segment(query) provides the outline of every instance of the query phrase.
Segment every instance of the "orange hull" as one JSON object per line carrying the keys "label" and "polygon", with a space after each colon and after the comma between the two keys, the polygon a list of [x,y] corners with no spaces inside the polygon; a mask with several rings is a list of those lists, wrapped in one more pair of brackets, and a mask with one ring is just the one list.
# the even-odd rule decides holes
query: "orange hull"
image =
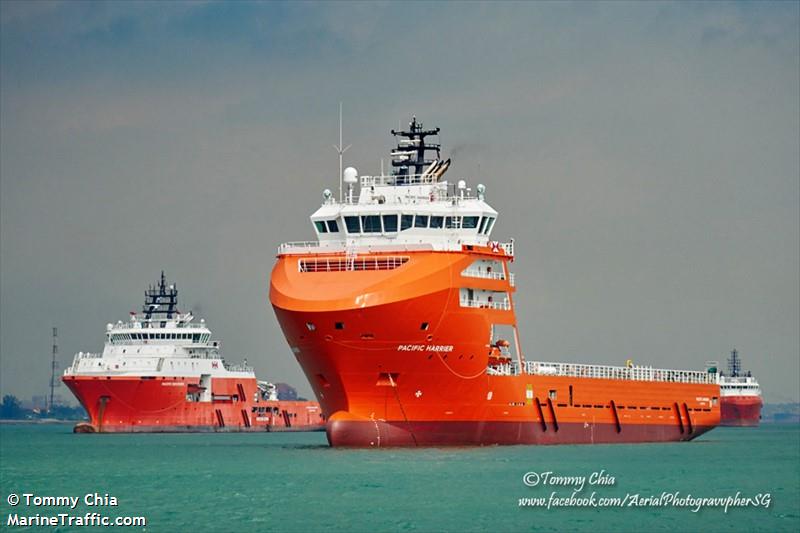
{"label": "orange hull", "polygon": [[493,375],[488,372],[491,325],[516,325],[512,306],[509,310],[460,307],[459,294],[460,287],[513,293],[514,287],[505,279],[464,278],[461,273],[478,258],[509,261],[504,252],[475,246],[461,252],[407,252],[408,261],[397,269],[320,272],[301,271],[298,260],[325,259],[325,254],[280,255],[271,275],[270,298],[278,320],[327,417],[327,436],[332,446],[386,446],[489,444],[541,444],[665,441],[690,440],[718,425],[720,418],[718,385],[518,374],[514,375]]}
{"label": "orange hull", "polygon": [[77,432],[186,432],[209,431],[311,431],[324,429],[325,422],[317,402],[291,401],[253,401],[257,394],[256,379],[215,378],[213,382],[212,402],[187,401],[187,394],[198,379],[189,377],[174,377],[160,378],[136,376],[115,377],[97,376],[64,376],[63,380],[85,408],[91,421],[76,427]]}

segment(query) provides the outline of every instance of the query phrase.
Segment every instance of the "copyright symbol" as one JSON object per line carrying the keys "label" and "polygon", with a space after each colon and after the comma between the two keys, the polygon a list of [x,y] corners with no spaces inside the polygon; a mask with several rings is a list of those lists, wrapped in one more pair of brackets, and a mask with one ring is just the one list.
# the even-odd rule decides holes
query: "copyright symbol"
{"label": "copyright symbol", "polygon": [[8,495],[7,500],[8,504],[12,506],[17,506],[20,500],[19,496],[16,494],[12,493]]}
{"label": "copyright symbol", "polygon": [[523,477],[523,482],[526,486],[533,487],[538,485],[540,481],[540,477],[538,473],[534,472],[527,472]]}

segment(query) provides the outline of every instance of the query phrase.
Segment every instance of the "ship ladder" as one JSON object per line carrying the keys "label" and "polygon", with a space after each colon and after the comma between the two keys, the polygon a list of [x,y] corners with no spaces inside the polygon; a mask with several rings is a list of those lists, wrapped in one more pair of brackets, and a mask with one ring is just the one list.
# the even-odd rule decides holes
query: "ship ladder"
{"label": "ship ladder", "polygon": [[685,412],[687,423],[688,433],[691,434],[693,433],[693,425],[691,420],[690,415],[689,409],[686,403],[684,401],[683,406]]}
{"label": "ship ladder", "polygon": [[555,433],[559,431],[559,427],[554,407],[552,401],[550,397],[548,397],[547,402],[550,413],[553,420],[553,425]]}
{"label": "ship ladder", "polygon": [[682,435],[684,432],[684,427],[679,407],[677,402],[674,402],[673,406],[674,406],[675,411],[679,426],[680,432]]}
{"label": "ship ladder", "polygon": [[612,401],[611,399],[610,404],[612,411],[615,425],[617,433],[621,433],[621,425],[616,405],[613,399]]}
{"label": "ship ladder", "polygon": [[535,404],[540,423],[543,432],[547,432],[547,426],[542,409],[541,410],[541,405],[538,399],[534,397],[534,404]]}

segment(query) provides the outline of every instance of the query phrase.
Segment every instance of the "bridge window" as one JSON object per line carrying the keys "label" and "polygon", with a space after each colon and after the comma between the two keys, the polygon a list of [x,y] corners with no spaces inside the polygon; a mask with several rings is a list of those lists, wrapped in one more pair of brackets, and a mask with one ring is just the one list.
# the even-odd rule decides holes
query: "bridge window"
{"label": "bridge window", "polygon": [[445,224],[447,229],[458,229],[460,226],[460,217],[456,217],[448,216],[446,219]]}
{"label": "bridge window", "polygon": [[381,233],[381,223],[380,216],[376,215],[369,215],[367,216],[362,216],[361,219],[363,230],[366,233]]}
{"label": "bridge window", "polygon": [[385,233],[397,232],[398,217],[395,213],[395,215],[383,215],[383,223]]}
{"label": "bridge window", "polygon": [[495,219],[494,217],[490,217],[487,222],[485,230],[485,234],[488,235],[491,231],[492,230]]}
{"label": "bridge window", "polygon": [[417,228],[427,228],[428,226],[428,221],[429,217],[424,215],[416,215],[414,223],[414,227]]}
{"label": "bridge window", "polygon": [[442,228],[444,220],[444,216],[431,216],[430,227],[431,228]]}
{"label": "bridge window", "polygon": [[360,233],[361,231],[359,217],[355,216],[347,216],[344,217],[346,228],[348,233]]}
{"label": "bridge window", "polygon": [[477,226],[479,217],[475,216],[464,216],[462,223],[462,228],[467,229],[475,229]]}
{"label": "bridge window", "polygon": [[487,220],[488,217],[484,216],[480,218],[481,219],[478,231],[479,234],[483,234]]}
{"label": "bridge window", "polygon": [[328,220],[327,223],[328,231],[332,233],[335,233],[339,232],[338,224],[337,224],[336,220]]}
{"label": "bridge window", "polygon": [[324,221],[314,221],[314,225],[315,225],[317,231],[322,234],[323,233],[327,233],[327,228]]}
{"label": "bridge window", "polygon": [[401,215],[401,231],[407,230],[408,229],[412,227],[413,223],[413,215]]}

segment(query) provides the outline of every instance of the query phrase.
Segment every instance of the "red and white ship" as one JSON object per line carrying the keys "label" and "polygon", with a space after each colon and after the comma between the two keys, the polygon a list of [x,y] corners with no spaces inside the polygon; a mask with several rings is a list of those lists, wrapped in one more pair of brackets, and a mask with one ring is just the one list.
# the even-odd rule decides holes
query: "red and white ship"
{"label": "red and white ship", "polygon": [[328,420],[326,429],[330,445],[358,447],[436,445],[602,443],[691,440],[716,426],[721,418],[716,371],[669,370],[631,364],[624,366],[545,362],[523,355],[514,307],[515,279],[510,267],[516,253],[513,240],[504,244],[490,239],[498,214],[485,200],[486,187],[479,183],[473,192],[462,178],[452,184],[443,179],[451,161],[441,158],[437,129],[426,129],[414,119],[407,131],[391,131],[399,143],[392,153],[392,172],[388,175],[359,177],[354,167],[344,170],[338,201],[328,189],[323,192],[323,204],[311,217],[317,241],[281,244],[271,276],[270,300],[287,341],[310,382]]}
{"label": "red and white ship", "polygon": [[203,319],[196,323],[191,313],[182,314],[177,309],[177,287],[167,284],[162,271],[160,283],[145,290],[145,303],[142,314],[131,313],[130,321],[107,325],[103,353],[78,353],[62,378],[89,414],[90,422],[76,425],[75,432],[186,432],[209,431],[295,431],[324,429],[325,420],[317,401],[278,401],[275,385],[257,380],[253,369],[245,365],[228,365],[221,356],[219,342],[211,339],[211,333]]}
{"label": "red and white ship", "polygon": [[761,418],[762,398],[759,384],[749,371],[743,374],[741,370],[741,362],[737,350],[733,350],[728,361],[728,376],[720,372],[719,377],[721,412],[721,426],[758,426]]}

